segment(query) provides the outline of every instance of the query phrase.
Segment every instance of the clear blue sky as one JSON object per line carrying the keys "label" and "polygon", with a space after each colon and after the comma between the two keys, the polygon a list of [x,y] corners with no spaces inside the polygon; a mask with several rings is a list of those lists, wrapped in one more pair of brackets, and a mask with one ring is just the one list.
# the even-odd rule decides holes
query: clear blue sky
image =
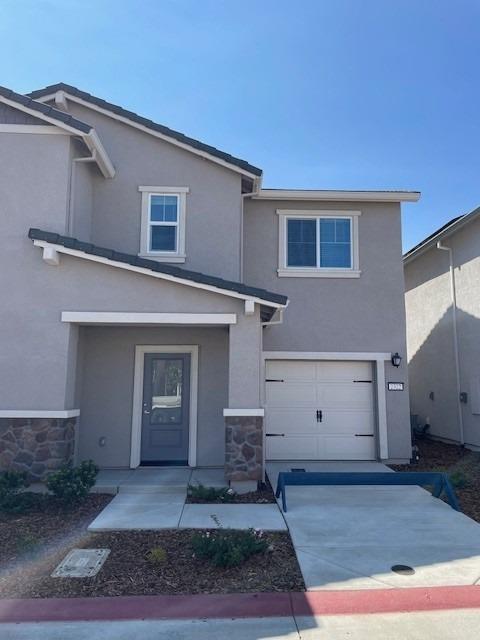
{"label": "clear blue sky", "polygon": [[265,187],[373,189],[414,189],[422,191],[421,203],[404,206],[404,246],[405,250],[449,219],[480,205],[480,0],[0,0],[0,83],[23,93],[62,80],[239,156],[263,168]]}

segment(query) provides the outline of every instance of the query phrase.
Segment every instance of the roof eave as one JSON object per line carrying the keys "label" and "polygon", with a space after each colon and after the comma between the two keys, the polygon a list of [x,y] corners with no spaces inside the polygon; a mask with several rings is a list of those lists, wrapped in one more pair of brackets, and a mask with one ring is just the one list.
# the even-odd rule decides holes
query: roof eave
{"label": "roof eave", "polygon": [[480,207],[458,219],[449,226],[436,234],[423,243],[422,243],[412,250],[404,254],[403,259],[404,266],[418,258],[429,250],[439,242],[439,241],[452,235],[480,215]]}
{"label": "roof eave", "polygon": [[337,190],[297,190],[275,189],[261,189],[258,193],[252,196],[252,199],[265,200],[289,200],[322,201],[330,202],[339,201],[364,202],[417,202],[420,198],[420,192],[414,191],[359,191]]}
{"label": "roof eave", "polygon": [[[157,131],[126,117],[88,101],[68,92],[68,89],[62,89],[62,93],[66,99],[114,118],[157,137],[163,139],[173,145],[177,146],[217,164],[225,167],[251,179],[257,182],[261,182],[263,174],[262,170],[251,165],[255,172],[239,166],[217,157],[206,151],[201,150],[158,131]],[[58,92],[57,91],[44,95],[35,98],[36,101],[43,103],[54,100]]]}

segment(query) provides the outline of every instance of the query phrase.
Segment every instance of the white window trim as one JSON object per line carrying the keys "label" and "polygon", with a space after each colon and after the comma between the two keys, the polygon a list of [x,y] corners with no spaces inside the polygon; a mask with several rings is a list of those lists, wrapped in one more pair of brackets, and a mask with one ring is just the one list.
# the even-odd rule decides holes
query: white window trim
{"label": "white window trim", "polygon": [[[293,210],[277,209],[276,212],[279,217],[279,260],[277,272],[279,277],[317,277],[340,278],[358,278],[361,274],[359,267],[358,226],[358,221],[361,211],[325,210]],[[287,265],[287,245],[288,241],[287,226],[288,220],[293,218],[312,219],[326,218],[347,219],[351,220],[351,268],[300,267],[292,267]],[[317,254],[319,250],[319,241],[317,241]],[[317,255],[317,263],[319,262]]]}
{"label": "white window trim", "polygon": [[135,350],[134,381],[133,398],[130,468],[136,468],[140,465],[141,457],[142,416],[143,396],[144,358],[146,353],[183,353],[191,355],[190,372],[190,402],[188,463],[189,467],[195,467],[197,462],[197,413],[198,391],[198,345],[136,345]]}
{"label": "white window trim", "polygon": [[[185,244],[186,202],[186,195],[189,191],[188,187],[139,186],[138,190],[142,193],[141,218],[141,240],[139,256],[158,260],[162,262],[182,263],[186,260]],[[178,200],[178,210],[176,223],[150,222],[150,204],[152,195],[175,195]],[[150,226],[175,226],[177,230],[176,237],[177,246],[175,251],[153,251],[149,249],[150,235]]]}

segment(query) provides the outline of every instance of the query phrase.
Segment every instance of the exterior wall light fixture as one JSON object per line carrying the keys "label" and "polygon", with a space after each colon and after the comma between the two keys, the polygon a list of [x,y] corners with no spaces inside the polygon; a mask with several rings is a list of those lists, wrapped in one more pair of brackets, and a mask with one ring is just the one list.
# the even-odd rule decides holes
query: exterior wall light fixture
{"label": "exterior wall light fixture", "polygon": [[402,358],[397,351],[396,353],[392,355],[391,360],[391,362],[393,366],[398,368],[399,367],[402,360]]}

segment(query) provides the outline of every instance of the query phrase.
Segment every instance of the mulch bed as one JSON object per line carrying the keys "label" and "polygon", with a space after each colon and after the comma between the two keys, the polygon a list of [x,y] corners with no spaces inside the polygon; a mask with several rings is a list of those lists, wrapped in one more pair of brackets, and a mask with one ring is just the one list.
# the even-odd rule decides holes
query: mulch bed
{"label": "mulch bed", "polygon": [[460,473],[465,482],[465,486],[454,486],[462,510],[465,514],[480,523],[480,453],[471,451],[460,446],[429,439],[416,441],[420,457],[418,463],[402,465],[389,465],[396,471],[442,471],[451,474],[456,474]]}
{"label": "mulch bed", "polygon": [[96,516],[112,499],[113,495],[95,494],[90,494],[83,503],[71,509],[66,509],[54,496],[37,494],[38,498],[36,506],[24,514],[11,514],[0,512],[0,569],[13,564],[27,555],[32,558],[38,551],[44,551],[46,546],[58,544],[59,540],[71,540],[73,545],[76,539],[84,535],[88,526]]}
{"label": "mulch bed", "polygon": [[226,500],[218,499],[213,501],[209,501],[196,497],[187,494],[186,503],[197,504],[248,504],[246,503],[261,504],[275,503],[276,501],[270,482],[267,478],[265,483],[261,483],[259,490],[242,494],[234,494],[230,499]]}
{"label": "mulch bed", "polygon": [[[166,530],[164,531],[89,533],[82,539],[34,562],[29,561],[22,566],[17,564],[16,570],[5,576],[0,573],[0,597],[25,597],[23,598],[174,594],[225,593],[304,591],[305,587],[288,532],[265,532],[265,538],[273,549],[262,554],[254,555],[241,566],[226,569],[213,566],[207,561],[194,557],[190,541],[195,532],[191,530]],[[110,548],[111,553],[99,573],[94,578],[50,578],[50,574],[72,546],[87,548]],[[148,550],[161,546],[166,552],[166,561],[159,565],[152,565],[147,559]]]}

